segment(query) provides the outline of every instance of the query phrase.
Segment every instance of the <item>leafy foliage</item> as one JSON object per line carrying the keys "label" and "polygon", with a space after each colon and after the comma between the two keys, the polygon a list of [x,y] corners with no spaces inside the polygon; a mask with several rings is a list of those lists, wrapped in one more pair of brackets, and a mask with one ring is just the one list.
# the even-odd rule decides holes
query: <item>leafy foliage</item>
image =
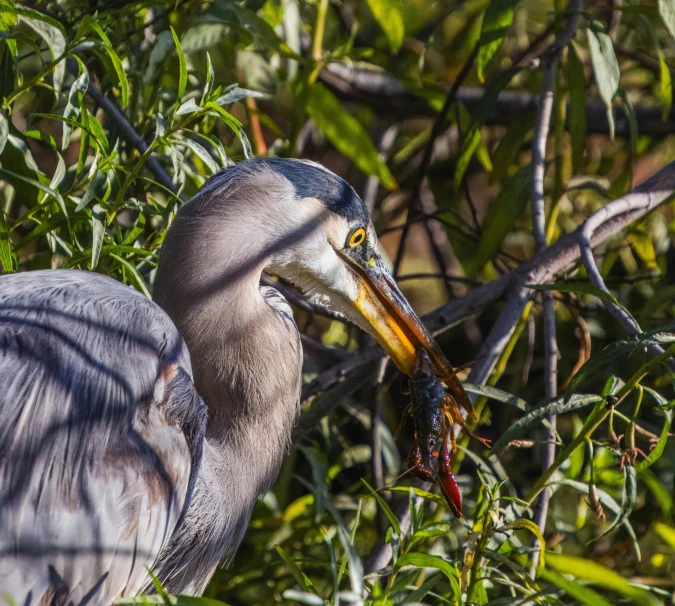
{"label": "leafy foliage", "polygon": [[[5,272],[61,267],[103,272],[150,296],[160,246],[178,207],[221,168],[252,155],[302,156],[320,161],[347,178],[372,206],[385,257],[395,260],[406,209],[417,208],[398,278],[414,306],[425,313],[511,270],[534,254],[530,221],[531,151],[543,45],[562,29],[569,16],[565,2],[374,0],[315,0],[39,1],[29,4],[0,0],[0,265]],[[668,203],[594,251],[611,293],[590,285],[584,269],[574,263],[541,290],[554,290],[559,347],[559,398],[545,402],[539,293],[503,349],[486,386],[467,385],[480,416],[476,433],[493,441],[491,453],[462,436],[453,463],[465,502],[463,519],[456,520],[435,488],[411,486],[402,457],[413,436],[409,423],[394,437],[407,401],[399,378],[389,370],[375,390],[369,373],[342,390],[329,391],[303,406],[338,404],[295,443],[273,488],[257,506],[242,547],[231,568],[217,571],[206,598],[158,594],[125,598],[122,603],[180,604],[365,603],[374,605],[409,604],[617,603],[658,604],[671,599],[674,565],[672,404],[675,399],[669,358],[672,353],[674,205]],[[671,79],[675,57],[675,9],[672,0],[653,3],[586,4],[581,28],[558,61],[546,180],[548,242],[558,241],[595,211],[674,159]],[[306,384],[365,344],[358,334],[337,319],[298,304],[295,314],[309,350]],[[498,304],[438,337],[454,364],[471,363],[498,316]],[[556,462],[543,473],[538,449],[551,414],[558,414]],[[618,305],[639,321],[643,332],[628,337],[602,306],[603,301]],[[426,167],[423,159],[449,87],[461,74],[464,81],[449,103]],[[536,498],[545,488],[553,493],[544,535],[533,521]],[[383,568],[368,563],[383,543],[392,555]],[[650,344],[663,347],[667,354],[653,359],[645,352]],[[265,436],[260,436],[260,456],[265,457]]]}

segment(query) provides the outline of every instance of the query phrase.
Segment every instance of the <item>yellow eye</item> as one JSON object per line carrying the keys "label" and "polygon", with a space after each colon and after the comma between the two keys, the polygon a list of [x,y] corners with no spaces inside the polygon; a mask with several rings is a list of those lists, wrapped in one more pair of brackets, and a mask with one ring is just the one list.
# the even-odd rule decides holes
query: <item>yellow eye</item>
{"label": "yellow eye", "polygon": [[349,238],[348,243],[349,247],[354,247],[359,245],[363,243],[366,237],[366,232],[364,228],[356,228],[352,233]]}

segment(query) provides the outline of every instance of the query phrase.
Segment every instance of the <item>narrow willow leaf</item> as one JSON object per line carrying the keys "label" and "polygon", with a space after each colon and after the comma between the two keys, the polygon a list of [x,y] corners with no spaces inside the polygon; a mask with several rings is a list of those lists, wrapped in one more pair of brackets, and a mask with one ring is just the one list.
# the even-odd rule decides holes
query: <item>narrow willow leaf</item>
{"label": "narrow willow leaf", "polygon": [[481,268],[488,261],[494,257],[501,247],[504,239],[522,214],[529,201],[529,187],[531,180],[531,168],[527,166],[522,168],[504,184],[498,196],[489,206],[483,224],[483,236],[480,241],[477,253],[475,258],[476,268]]}
{"label": "narrow willow leaf", "polygon": [[361,478],[361,481],[374,497],[382,509],[384,513],[398,537],[401,537],[401,530],[399,521],[389,506],[379,493],[371,487],[365,479]]}
{"label": "narrow willow leaf", "polygon": [[0,111],[0,153],[1,155],[9,136],[9,127],[7,118],[5,115],[4,111]]}
{"label": "narrow willow leaf", "polygon": [[640,479],[651,492],[654,498],[666,519],[672,524],[673,499],[668,489],[651,470],[647,469],[640,472]]}
{"label": "narrow willow leaf", "polygon": [[291,589],[287,589],[282,593],[282,597],[287,600],[289,600],[312,606],[322,606],[327,603],[318,595],[306,592],[303,592]]}
{"label": "narrow willow leaf", "polygon": [[160,65],[163,61],[171,49],[175,44],[171,32],[166,30],[159,33],[153,46],[148,59],[148,64],[143,77],[143,84],[147,86],[151,84],[154,80]]}
{"label": "narrow willow leaf", "polygon": [[661,539],[665,541],[669,545],[675,549],[675,529],[660,522],[654,523],[654,529]]}
{"label": "narrow willow leaf", "polygon": [[106,215],[105,210],[99,205],[97,204],[92,207],[91,213],[92,219],[92,240],[91,271],[95,270],[99,260],[105,232],[105,227]]}
{"label": "narrow willow leaf", "polygon": [[[618,517],[621,511],[621,506],[609,493],[596,487],[598,498],[604,509],[608,510]],[[625,518],[622,522],[628,535],[632,540],[637,559],[641,560],[641,554],[636,534],[628,518]],[[582,493],[588,495],[589,487],[588,483],[578,481],[571,479],[565,479],[555,483],[557,484],[569,486]]]}
{"label": "narrow willow leaf", "polygon": [[20,16],[20,20],[24,22],[43,38],[47,45],[53,62],[59,60],[54,68],[53,77],[53,81],[54,87],[57,92],[61,91],[65,73],[65,65],[64,56],[66,48],[66,32],[62,25],[54,19],[38,11],[23,6],[11,7],[5,6],[0,8],[0,12],[15,12]]}
{"label": "narrow willow leaf", "polygon": [[237,86],[237,87],[218,98],[215,102],[219,105],[226,105],[248,98],[261,98],[265,96],[262,93],[247,89],[241,88]]}
{"label": "narrow willow leaf", "polygon": [[657,443],[654,448],[646,458],[635,465],[635,468],[638,473],[641,473],[652,465],[662,456],[667,444],[669,434],[672,421],[672,411],[663,411],[664,416],[665,418],[663,427]]}
{"label": "narrow willow leaf", "polygon": [[279,545],[274,545],[277,552],[283,560],[286,565],[298,584],[307,592],[312,592],[312,587],[307,578],[302,572],[298,565],[294,562],[284,549]]}
{"label": "narrow willow leaf", "polygon": [[589,606],[614,606],[614,605],[588,586],[581,584],[558,573],[550,570],[542,569],[538,569],[537,576],[555,585],[572,598],[576,600],[580,603]]}
{"label": "narrow willow leaf", "polygon": [[208,151],[200,144],[188,138],[183,138],[180,143],[184,145],[192,151],[207,167],[212,174],[216,174],[220,169],[220,168],[210,155]]}
{"label": "narrow willow leaf", "polygon": [[455,595],[460,595],[459,580],[459,572],[453,565],[439,556],[416,552],[410,552],[400,556],[396,562],[396,568],[399,569],[405,566],[415,566],[421,568],[430,568],[438,570],[446,576],[452,588]]}
{"label": "narrow willow leaf", "polygon": [[665,122],[670,115],[673,98],[672,81],[670,69],[666,63],[663,54],[659,49],[658,57],[659,55],[659,94],[662,106],[662,120]]}
{"label": "narrow willow leaf", "polygon": [[185,57],[179,40],[174,29],[170,25],[170,29],[176,49],[179,61],[179,83],[177,93],[177,104],[180,104],[187,85],[187,70]]}
{"label": "narrow willow leaf", "polygon": [[337,97],[321,84],[314,84],[310,90],[307,111],[317,126],[340,152],[355,163],[357,167],[365,173],[372,176],[377,176],[383,185],[389,189],[393,189],[397,187],[396,181],[379,154],[369,135],[357,119],[349,114]]}
{"label": "narrow willow leaf", "polygon": [[4,211],[0,208],[0,265],[4,273],[9,273],[13,272],[12,247],[9,237],[9,232],[6,221]]}
{"label": "narrow willow leaf", "polygon": [[88,70],[82,61],[78,58],[76,58],[80,73],[71,86],[68,95],[66,106],[62,115],[67,120],[63,122],[63,131],[61,149],[62,151],[66,149],[70,143],[72,131],[72,127],[69,120],[79,118],[80,114],[80,108],[83,103],[83,95],[87,91],[90,82]]}
{"label": "narrow willow leaf", "polygon": [[215,77],[212,63],[209,52],[207,50],[206,55],[206,76],[204,89],[203,91],[201,104],[202,104],[209,100],[209,97],[213,88],[214,81]]}
{"label": "narrow willow leaf", "polygon": [[126,108],[129,101],[129,86],[125,71],[122,62],[106,34],[93,18],[87,16],[91,28],[96,32],[103,42],[103,48],[112,66],[116,80],[120,88],[122,106]]}
{"label": "narrow willow leaf", "polygon": [[59,205],[66,215],[65,206],[65,202],[59,192],[52,189],[38,180],[18,174],[14,172],[10,171],[3,167],[4,168],[0,168],[0,175],[5,175],[8,182],[14,186],[15,180],[17,180],[31,185],[53,198]]}
{"label": "narrow willow leaf", "polygon": [[633,604],[644,606],[657,606],[662,603],[649,592],[631,585],[622,575],[591,560],[569,555],[564,555],[552,552],[548,552],[546,556],[547,562],[547,568],[562,574],[569,574],[579,579],[618,593],[625,596],[631,600]]}
{"label": "narrow willow leaf", "polygon": [[529,411],[532,407],[526,401],[516,396],[497,388],[485,385],[481,385],[470,383],[462,383],[462,385],[467,392],[482,396],[504,403],[514,406],[522,411]]}
{"label": "narrow willow leaf", "polygon": [[600,369],[604,368],[613,360],[626,357],[635,351],[643,349],[654,344],[660,344],[665,340],[655,334],[644,333],[630,336],[612,343],[600,351],[592,355],[590,359],[580,368],[569,383],[565,393],[565,399],[568,399],[571,395],[587,378],[595,376]]}
{"label": "narrow willow leaf", "polygon": [[[364,573],[363,564],[360,558],[353,542],[349,534],[342,524],[338,524],[337,529],[338,536],[349,561],[349,573],[351,588],[356,595],[362,595],[363,591],[363,577]],[[326,507],[329,509],[335,518],[337,513],[332,506]]]}
{"label": "narrow willow leaf", "polygon": [[403,486],[393,486],[382,489],[392,492],[397,492],[408,493],[411,489],[416,496],[431,501],[445,508],[448,507],[446,500],[443,496],[419,489],[419,488]]}
{"label": "narrow willow leaf", "polygon": [[286,43],[279,38],[274,29],[270,24],[258,15],[255,11],[240,5],[233,3],[228,5],[228,8],[235,13],[240,23],[248,29],[257,34],[261,41],[281,54],[282,56],[304,62],[303,58],[292,50]]}
{"label": "narrow willow leaf", "polygon": [[608,118],[610,122],[610,139],[614,134],[614,122],[612,110],[613,100],[618,88],[620,75],[619,65],[614,52],[612,41],[606,32],[603,23],[595,20],[590,22],[587,30],[590,54],[597,86],[601,97],[608,109]]}
{"label": "narrow willow leaf", "polygon": [[658,0],[658,13],[671,36],[675,39],[675,1],[671,0]]}
{"label": "narrow willow leaf", "polygon": [[635,467],[632,465],[625,465],[623,469],[624,475],[624,482],[622,494],[621,508],[617,516],[609,527],[598,537],[590,542],[594,542],[616,532],[621,525],[627,520],[635,505],[637,497],[637,476]]}
{"label": "narrow willow leaf", "polygon": [[187,115],[192,114],[196,112],[202,111],[202,109],[192,98],[182,104],[176,111],[175,115]]}
{"label": "narrow willow leaf", "polygon": [[376,20],[385,34],[392,53],[396,53],[400,48],[404,38],[405,32],[405,27],[403,17],[403,9],[401,0],[367,0],[368,7]]}
{"label": "narrow willow leaf", "polygon": [[574,395],[567,401],[562,397],[531,410],[526,414],[514,423],[500,436],[492,447],[490,451],[492,455],[500,450],[513,440],[521,438],[526,434],[528,430],[540,423],[546,416],[553,414],[563,414],[595,404],[603,400],[602,396],[592,395]]}
{"label": "narrow willow leaf", "polygon": [[141,293],[142,292],[146,297],[151,298],[151,297],[146,284],[135,265],[123,258],[115,254],[110,254],[110,257],[116,260],[130,273],[131,281]]}
{"label": "narrow willow leaf", "polygon": [[485,12],[482,23],[479,44],[479,50],[476,62],[478,79],[482,82],[484,81],[484,71],[503,43],[507,32],[513,20],[515,6],[516,6],[519,0],[491,0]]}
{"label": "narrow willow leaf", "polygon": [[578,55],[575,45],[571,43],[568,48],[568,59],[567,63],[568,75],[568,87],[570,98],[569,118],[573,168],[574,174],[582,172],[587,135],[586,106],[586,93],[587,83],[583,65]]}
{"label": "narrow willow leaf", "polygon": [[[436,573],[425,581],[420,587],[406,596],[405,601],[408,604],[413,604],[421,602],[436,586],[441,581],[443,577],[441,574]],[[457,600],[457,595],[454,596]]]}

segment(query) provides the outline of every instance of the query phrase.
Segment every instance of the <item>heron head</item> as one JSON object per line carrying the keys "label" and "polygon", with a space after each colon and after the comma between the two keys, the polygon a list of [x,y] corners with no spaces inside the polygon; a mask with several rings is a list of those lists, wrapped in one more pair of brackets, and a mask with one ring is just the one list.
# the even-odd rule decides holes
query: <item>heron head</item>
{"label": "heron head", "polygon": [[292,225],[290,233],[298,235],[271,254],[268,270],[292,282],[324,306],[343,315],[374,337],[402,372],[411,376],[416,368],[416,352],[421,348],[427,351],[437,374],[446,381],[454,395],[467,410],[471,410],[471,404],[447,360],[432,336],[413,310],[399,289],[379,253],[376,234],[365,205],[353,189],[342,179],[319,164],[301,160],[258,160],[288,183],[293,200],[286,200],[286,225],[279,224],[280,232]]}

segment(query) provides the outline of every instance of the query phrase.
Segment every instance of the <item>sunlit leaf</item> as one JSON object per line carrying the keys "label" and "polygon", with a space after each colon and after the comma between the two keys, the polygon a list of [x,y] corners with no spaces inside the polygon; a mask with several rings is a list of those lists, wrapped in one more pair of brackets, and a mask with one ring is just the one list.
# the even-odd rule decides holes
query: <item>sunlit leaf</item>
{"label": "sunlit leaf", "polygon": [[596,83],[601,97],[608,109],[607,113],[610,126],[610,138],[614,137],[614,120],[612,111],[613,101],[618,89],[620,74],[619,67],[610,37],[606,33],[604,26],[600,21],[590,21],[587,31],[589,47]]}
{"label": "sunlit leaf", "polygon": [[404,38],[405,32],[405,27],[403,17],[403,9],[401,0],[367,0],[367,3],[373,15],[385,34],[387,38],[391,52],[396,53],[400,48]]}
{"label": "sunlit leaf", "polygon": [[361,478],[361,481],[365,487],[369,490],[374,497],[381,508],[398,536],[401,537],[401,528],[398,519],[389,506],[379,493],[368,484],[365,479]]}
{"label": "sunlit leaf", "polygon": [[397,186],[394,178],[380,156],[369,135],[358,121],[348,113],[342,104],[327,88],[320,84],[316,84],[311,87],[307,107],[307,111],[318,127],[341,153],[353,161],[355,165],[368,175],[377,176],[385,187],[392,189]]}
{"label": "sunlit leaf", "polygon": [[612,602],[608,601],[595,591],[586,585],[577,582],[551,570],[539,569],[537,575],[539,577],[554,584],[571,597],[583,604],[590,606],[614,606]]}
{"label": "sunlit leaf", "polygon": [[523,438],[529,430],[537,425],[548,416],[552,414],[563,414],[595,404],[603,400],[602,396],[592,395],[574,395],[568,400],[562,397],[537,407],[528,412],[522,417],[510,425],[502,435],[496,440],[491,449],[491,453],[497,452],[513,440]]}
{"label": "sunlit leaf", "polygon": [[187,85],[187,70],[185,57],[178,37],[173,27],[169,27],[171,32],[176,49],[179,61],[179,83],[177,91],[177,104],[181,101]]}
{"label": "sunlit leaf", "polygon": [[491,0],[485,12],[482,23],[479,44],[480,49],[476,61],[477,71],[480,82],[484,81],[484,71],[503,43],[507,32],[513,20],[514,10],[519,0]]}
{"label": "sunlit leaf", "polygon": [[662,603],[657,598],[645,590],[631,585],[622,575],[591,560],[574,556],[564,555],[552,552],[546,552],[547,568],[562,574],[569,574],[580,580],[585,581],[616,592],[629,598],[634,604],[644,606],[656,606]]}

